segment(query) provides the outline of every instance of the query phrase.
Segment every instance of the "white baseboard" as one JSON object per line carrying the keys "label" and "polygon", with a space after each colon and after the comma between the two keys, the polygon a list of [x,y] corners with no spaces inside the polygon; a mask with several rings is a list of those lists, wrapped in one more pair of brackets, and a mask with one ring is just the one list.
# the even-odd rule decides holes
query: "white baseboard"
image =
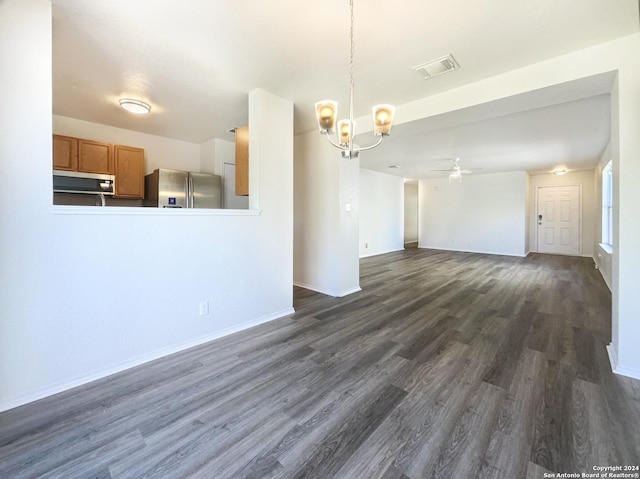
{"label": "white baseboard", "polygon": [[618,365],[613,371],[616,374],[634,379],[640,380],[640,369],[635,368],[631,368]]}
{"label": "white baseboard", "polygon": [[612,342],[607,346],[607,350],[612,370],[615,374],[640,380],[640,369],[631,367],[624,366],[619,364],[618,359],[618,353]]}
{"label": "white baseboard", "polygon": [[296,286],[313,291],[330,296],[337,297],[338,295],[335,291],[331,290],[327,290],[316,286],[301,282],[297,281],[293,281],[294,286]]}
{"label": "white baseboard", "polygon": [[525,257],[529,254],[517,254],[511,253],[490,251],[474,250],[457,249],[440,247],[426,246],[419,243],[417,248],[424,249],[430,249],[435,250],[456,252],[471,253],[484,254],[504,256],[517,257]]}
{"label": "white baseboard", "polygon": [[37,391],[0,401],[0,413],[44,398],[109,376],[143,364],[220,338],[294,313],[295,309],[291,307],[247,322],[217,331],[213,333],[163,348],[154,351],[123,362],[115,366],[71,379]]}
{"label": "white baseboard", "polygon": [[346,290],[344,291],[339,294],[338,297],[342,297],[358,292],[363,290],[359,286],[348,290]]}
{"label": "white baseboard", "polygon": [[614,371],[614,373],[618,363],[618,355],[617,350],[614,345],[613,343],[609,343],[606,347],[606,348],[609,358],[612,371]]}
{"label": "white baseboard", "polygon": [[387,251],[376,252],[369,254],[363,255],[359,257],[360,259],[385,254],[404,250],[404,246],[403,248],[389,250]]}
{"label": "white baseboard", "polygon": [[342,297],[362,290],[359,286],[347,290],[341,291],[328,290],[304,283],[299,281],[295,281],[292,283],[296,286],[330,296],[335,297]]}

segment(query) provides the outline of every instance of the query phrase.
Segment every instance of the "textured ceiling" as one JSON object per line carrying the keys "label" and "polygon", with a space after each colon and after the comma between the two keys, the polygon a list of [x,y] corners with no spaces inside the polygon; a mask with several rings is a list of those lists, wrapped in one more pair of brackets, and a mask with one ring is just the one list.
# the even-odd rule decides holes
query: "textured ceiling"
{"label": "textured ceiling", "polygon": [[[313,102],[330,97],[346,106],[348,91],[348,1],[250,0],[169,0],[161,2],[146,0],[105,0],[97,2],[82,0],[53,0],[53,113],[60,115],[198,143],[214,138],[232,139],[227,129],[247,122],[247,92],[258,87],[295,102],[295,133],[314,129]],[[390,103],[398,105],[517,68],[638,31],[638,0],[537,0],[533,2],[515,2],[511,0],[406,0],[400,3],[378,0],[355,0],[355,56],[356,97],[355,116],[365,115],[373,103]],[[411,67],[451,52],[461,66],[460,70],[425,81]],[[142,99],[152,105],[151,115],[137,118],[117,108],[117,99],[124,96]]]}

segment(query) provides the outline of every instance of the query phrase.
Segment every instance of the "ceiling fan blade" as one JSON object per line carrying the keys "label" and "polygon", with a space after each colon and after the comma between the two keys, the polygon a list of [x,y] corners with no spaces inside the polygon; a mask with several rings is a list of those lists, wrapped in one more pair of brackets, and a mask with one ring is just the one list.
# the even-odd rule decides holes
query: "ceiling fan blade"
{"label": "ceiling fan blade", "polygon": [[460,158],[453,158],[447,161],[453,161],[453,166],[448,169],[432,169],[428,171],[433,172],[447,172],[454,175],[457,171],[459,174],[471,174],[476,171],[483,170],[483,168],[462,169],[460,165]]}

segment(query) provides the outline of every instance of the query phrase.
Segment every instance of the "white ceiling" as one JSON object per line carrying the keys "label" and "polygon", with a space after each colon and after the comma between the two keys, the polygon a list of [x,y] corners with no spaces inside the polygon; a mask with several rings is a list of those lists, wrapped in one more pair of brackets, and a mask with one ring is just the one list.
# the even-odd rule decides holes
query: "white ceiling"
{"label": "white ceiling", "polygon": [[[460,157],[460,167],[482,174],[525,170],[532,174],[549,172],[555,169],[565,169],[570,171],[593,170],[610,138],[610,92],[615,74],[608,73],[474,107],[395,126],[391,135],[380,147],[360,155],[361,167],[407,178],[422,178],[446,176],[446,172],[432,171],[451,168],[453,158]],[[360,138],[364,145],[368,139]]]}
{"label": "white ceiling", "polygon": [[[295,0],[168,0],[161,2],[149,0],[53,0],[53,110],[55,114],[198,143],[214,138],[233,139],[227,129],[247,122],[247,93],[257,87],[294,101],[296,134],[315,129],[313,102],[330,97],[346,105],[348,93],[348,0],[310,2]],[[373,103],[402,104],[539,61],[639,31],[637,0],[537,0],[529,3],[510,0],[406,0],[400,3],[378,0],[355,0],[355,38],[356,116],[366,115]],[[545,169],[554,162],[591,159],[608,134],[607,97],[573,99],[565,105],[557,98],[532,111],[502,111],[498,104],[479,110],[478,121],[456,121],[456,114],[429,122],[396,126],[385,146],[362,155],[362,166],[375,169],[388,166],[380,153],[393,154],[395,163],[406,162],[406,175],[426,175],[424,161],[460,155],[463,166],[476,161],[488,171],[504,168],[508,161],[529,160],[528,169]],[[452,53],[461,69],[426,81],[410,67]],[[129,115],[116,105],[119,97],[139,98],[153,105],[151,114],[145,117]],[[543,157],[545,162],[536,164],[534,159]]]}

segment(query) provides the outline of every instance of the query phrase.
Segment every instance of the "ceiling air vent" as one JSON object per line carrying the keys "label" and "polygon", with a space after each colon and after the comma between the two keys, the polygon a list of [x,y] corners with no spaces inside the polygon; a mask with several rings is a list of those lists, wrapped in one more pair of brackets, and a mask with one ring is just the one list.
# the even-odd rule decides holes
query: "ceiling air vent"
{"label": "ceiling air vent", "polygon": [[429,78],[458,69],[460,67],[451,54],[440,58],[411,68],[422,74],[425,79]]}

